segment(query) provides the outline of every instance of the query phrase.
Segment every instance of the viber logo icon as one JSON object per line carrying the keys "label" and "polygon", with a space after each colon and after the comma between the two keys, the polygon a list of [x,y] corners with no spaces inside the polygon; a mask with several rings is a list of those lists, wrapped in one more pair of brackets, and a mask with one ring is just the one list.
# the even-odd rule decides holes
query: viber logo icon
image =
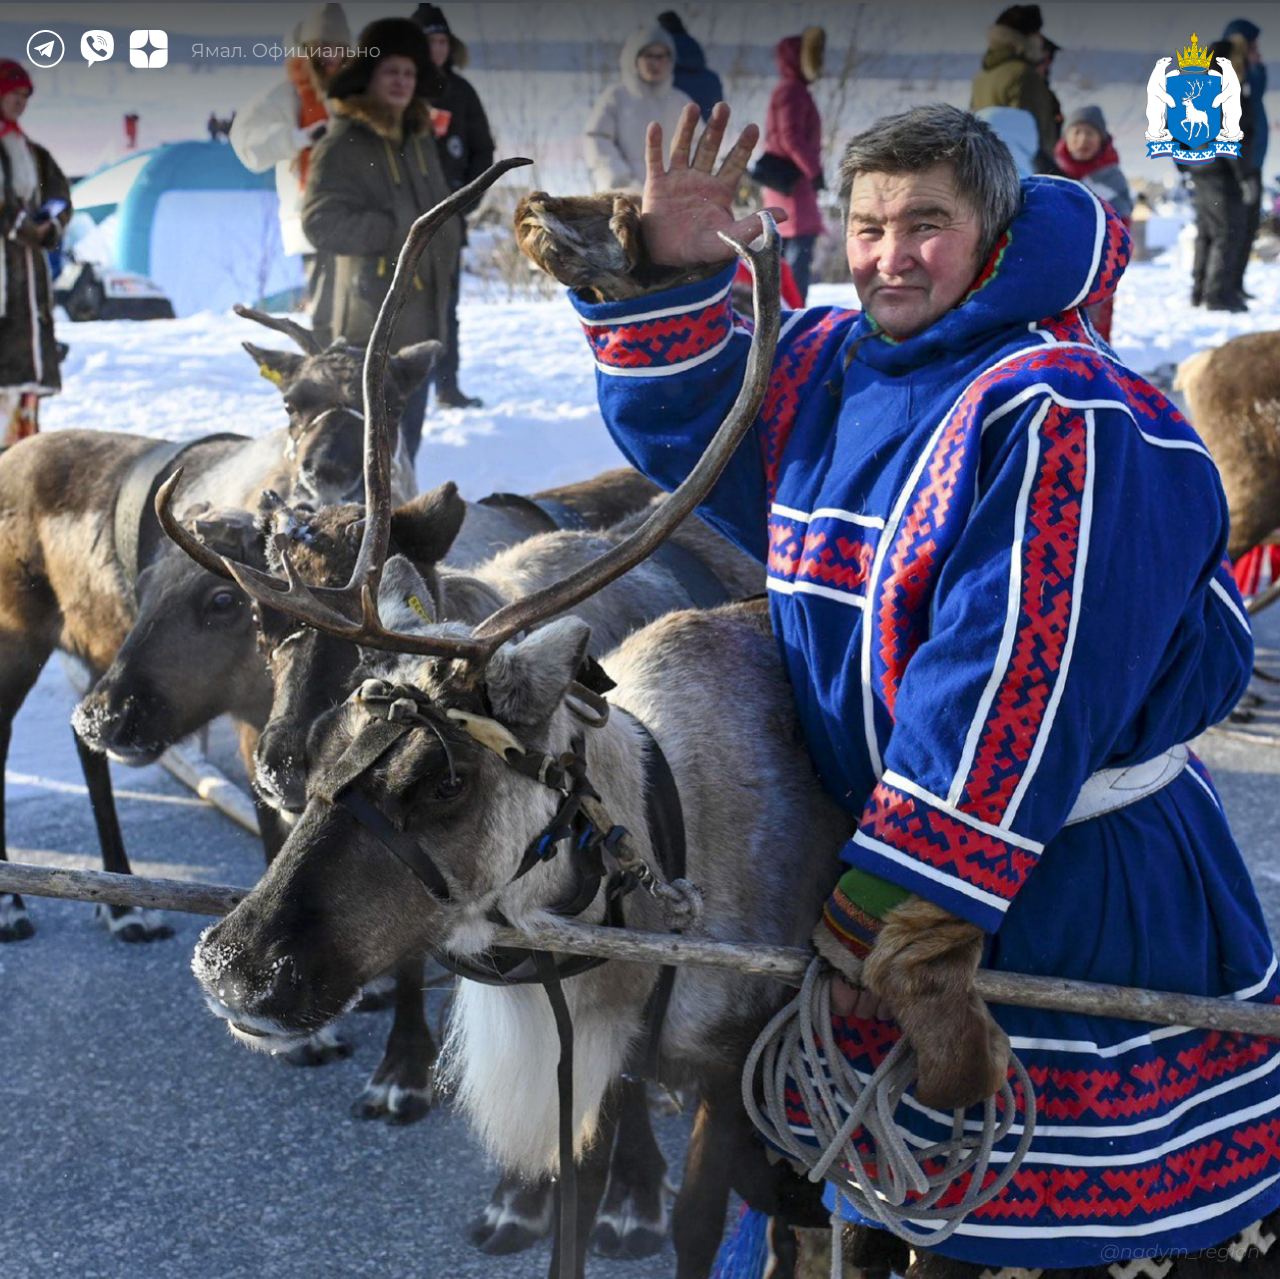
{"label": "viber logo icon", "polygon": [[153,29],[131,31],[129,41],[130,66],[140,69],[157,69],[165,67],[168,61],[168,37],[166,31]]}

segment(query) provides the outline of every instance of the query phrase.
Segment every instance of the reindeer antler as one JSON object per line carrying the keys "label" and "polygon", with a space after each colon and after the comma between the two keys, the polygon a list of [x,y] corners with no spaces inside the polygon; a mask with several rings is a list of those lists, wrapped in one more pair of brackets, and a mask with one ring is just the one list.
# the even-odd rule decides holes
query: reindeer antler
{"label": "reindeer antler", "polygon": [[[275,539],[285,581],[221,556],[225,569],[252,598],[321,630],[370,646],[397,650],[396,637],[384,631],[377,613],[378,587],[389,544],[391,516],[391,442],[384,391],[393,329],[412,287],[416,265],[439,227],[473,202],[508,170],[533,163],[528,158],[514,157],[499,162],[416,220],[400,252],[392,281],[381,306],[366,350],[363,374],[364,430],[365,528],[350,579],[343,588],[310,587],[298,577],[289,558],[286,539]],[[168,486],[157,493],[156,508],[163,527],[178,544],[202,564],[212,552],[202,545],[194,551],[189,536],[163,507],[173,489]],[[480,645],[470,645],[472,658],[487,655]],[[270,324],[287,323],[264,317]]]}
{"label": "reindeer antler", "polygon": [[224,558],[235,581],[255,600],[324,632],[371,648],[472,661],[483,666],[496,649],[513,635],[571,607],[630,570],[651,554],[703,501],[758,416],[766,392],[780,327],[779,238],[773,220],[765,213],[762,247],[752,248],[722,236],[752,271],[755,321],[743,384],[730,410],[692,472],[630,536],[564,580],[497,610],[468,637],[387,631],[377,613],[377,594],[389,542],[391,512],[389,435],[382,389],[392,329],[408,290],[416,262],[439,225],[461,207],[466,207],[508,169],[530,162],[514,158],[498,164],[419,219],[409,233],[369,343],[364,370],[366,521],[355,565],[346,587],[337,588],[310,587],[299,578],[289,558],[288,541],[278,535],[274,541],[285,581]]}
{"label": "reindeer antler", "polygon": [[314,332],[291,320],[275,317],[265,312],[239,304],[234,304],[232,309],[237,315],[254,321],[269,329],[288,335],[308,356],[322,353],[323,347]]}

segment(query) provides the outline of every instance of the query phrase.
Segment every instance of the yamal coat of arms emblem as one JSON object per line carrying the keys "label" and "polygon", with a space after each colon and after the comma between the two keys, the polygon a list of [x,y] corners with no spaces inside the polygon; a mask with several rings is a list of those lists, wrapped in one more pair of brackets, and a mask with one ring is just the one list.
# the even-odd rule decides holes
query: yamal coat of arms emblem
{"label": "yamal coat of arms emblem", "polygon": [[1243,135],[1240,125],[1242,110],[1240,81],[1228,57],[1212,58],[1209,48],[1199,47],[1197,35],[1193,33],[1190,44],[1177,53],[1178,70],[1169,70],[1174,57],[1161,57],[1156,63],[1147,85],[1147,148],[1149,157],[1168,156],[1185,163],[1205,163],[1221,156],[1239,156]]}

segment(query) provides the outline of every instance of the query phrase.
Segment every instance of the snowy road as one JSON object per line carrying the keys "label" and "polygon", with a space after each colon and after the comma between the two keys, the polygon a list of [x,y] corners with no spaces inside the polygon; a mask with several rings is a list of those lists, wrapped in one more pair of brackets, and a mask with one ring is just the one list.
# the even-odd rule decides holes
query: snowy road
{"label": "snowy road", "polygon": [[[347,1018],[355,1056],[319,1070],[297,1070],[245,1051],[203,1010],[186,964],[204,920],[172,915],[176,939],[140,948],[109,941],[83,904],[33,900],[37,937],[0,950],[0,1276],[90,1279],[314,1279],[319,1276],[535,1278],[545,1273],[545,1251],[494,1261],[470,1250],[460,1228],[487,1196],[492,1176],[458,1120],[442,1107],[417,1126],[398,1130],[348,1117],[347,1108],[378,1061],[389,1014]],[[618,457],[599,424],[586,350],[564,303],[485,307],[477,299],[464,308],[464,385],[491,402],[483,412],[444,414],[430,422],[420,468],[424,482],[456,477],[467,494],[555,483],[616,463]],[[164,325],[61,327],[72,348],[65,395],[47,412],[49,426],[99,426],[182,438],[210,430],[266,431],[281,418],[274,389],[257,379],[237,343],[244,337],[276,346],[233,317],[201,316]],[[57,663],[47,669],[17,721],[9,764],[9,842],[14,858],[59,866],[97,866],[95,837],[67,726],[72,697]],[[125,836],[138,872],[243,884],[257,877],[261,854],[248,836],[191,797],[158,768],[115,771]],[[1249,285],[1262,299],[1250,317],[1185,314],[1180,276],[1159,264],[1136,269],[1118,305],[1118,347],[1135,368],[1146,369],[1248,328],[1280,326],[1280,282],[1255,268]],[[1210,736],[1202,745],[1254,871],[1273,929],[1280,927],[1280,862],[1274,849],[1280,751]],[[588,1272],[646,1279],[671,1273],[670,1254],[647,1263],[593,1264]],[[1280,669],[1279,608],[1260,625],[1273,668]],[[667,1121],[663,1134],[671,1158],[678,1152],[680,1124]],[[849,300],[849,290],[823,289],[823,298]]]}

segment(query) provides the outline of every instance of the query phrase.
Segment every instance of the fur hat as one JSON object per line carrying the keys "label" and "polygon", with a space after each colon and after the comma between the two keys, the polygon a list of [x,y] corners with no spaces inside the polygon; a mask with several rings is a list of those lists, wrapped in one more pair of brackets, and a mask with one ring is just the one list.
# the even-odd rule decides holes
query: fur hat
{"label": "fur hat", "polygon": [[402,18],[386,18],[369,23],[360,33],[355,42],[358,52],[356,56],[347,60],[330,81],[327,91],[328,97],[341,99],[363,94],[367,91],[377,65],[384,57],[403,56],[413,61],[417,71],[415,97],[428,99],[441,93],[445,86],[443,74],[433,63],[427,38],[421,27],[411,20]]}
{"label": "fur hat", "polygon": [[34,93],[34,86],[29,74],[23,66],[15,60],[3,59],[0,63],[0,94],[4,94],[25,88],[29,93]]}
{"label": "fur hat", "polygon": [[450,53],[445,66],[461,68],[466,66],[469,57],[466,44],[452,32],[445,14],[439,6],[427,3],[419,3],[410,20],[417,23],[427,35],[442,34],[449,36]]}
{"label": "fur hat", "polygon": [[1009,28],[1023,35],[1032,35],[1040,32],[1044,23],[1039,4],[1020,4],[1007,7],[997,18],[995,23]]}

